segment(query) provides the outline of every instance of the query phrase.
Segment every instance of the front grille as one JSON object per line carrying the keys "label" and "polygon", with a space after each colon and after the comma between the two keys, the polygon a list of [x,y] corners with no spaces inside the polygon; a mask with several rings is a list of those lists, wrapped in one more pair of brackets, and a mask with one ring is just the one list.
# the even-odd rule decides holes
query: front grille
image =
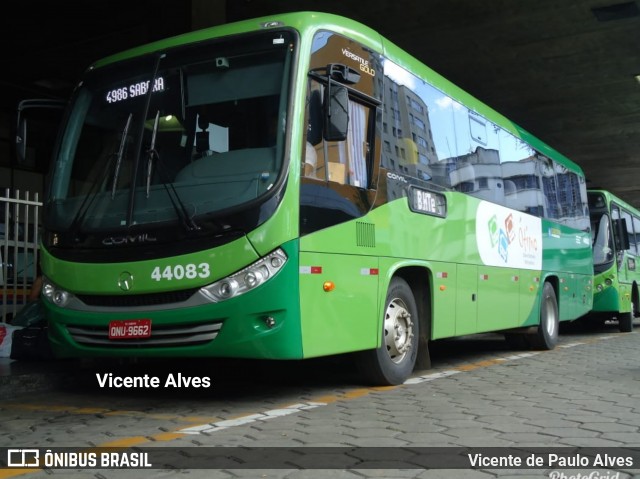
{"label": "front grille", "polygon": [[166,304],[183,302],[189,299],[192,295],[198,291],[198,288],[191,289],[157,293],[121,295],[92,295],[80,294],[76,296],[87,305],[91,306],[114,307],[140,307]]}
{"label": "front grille", "polygon": [[209,323],[185,324],[178,326],[157,326],[152,328],[152,333],[149,338],[137,339],[125,339],[109,340],[108,335],[108,326],[91,327],[87,326],[68,325],[67,330],[75,342],[85,346],[120,348],[134,347],[138,348],[191,346],[203,344],[215,339],[222,327],[222,322]]}

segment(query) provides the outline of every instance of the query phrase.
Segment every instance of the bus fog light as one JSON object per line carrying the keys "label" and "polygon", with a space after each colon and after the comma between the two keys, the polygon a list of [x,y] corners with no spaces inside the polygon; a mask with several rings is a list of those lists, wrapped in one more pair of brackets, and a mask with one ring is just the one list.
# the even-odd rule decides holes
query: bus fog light
{"label": "bus fog light", "polygon": [[607,286],[611,286],[613,284],[611,279],[607,278],[606,280],[605,278],[605,283]]}
{"label": "bus fog light", "polygon": [[604,289],[602,284],[598,284],[596,287],[597,291],[600,292]]}
{"label": "bus fog light", "polygon": [[276,322],[274,318],[270,316],[266,317],[265,316],[264,321],[266,326],[271,329],[272,328],[276,325]]}

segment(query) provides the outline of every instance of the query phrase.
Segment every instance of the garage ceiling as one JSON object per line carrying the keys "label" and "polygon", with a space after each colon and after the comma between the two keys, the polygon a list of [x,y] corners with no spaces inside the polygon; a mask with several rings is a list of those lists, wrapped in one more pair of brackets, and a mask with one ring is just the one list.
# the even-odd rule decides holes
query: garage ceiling
{"label": "garage ceiling", "polygon": [[[640,7],[637,1],[601,0],[374,0],[359,2],[324,0],[281,0],[277,2],[253,0],[210,1],[206,0],[125,2],[121,0],[91,3],[69,0],[65,2],[20,2],[17,18],[4,16],[3,48],[10,64],[0,83],[5,93],[1,106],[6,111],[12,108],[15,97],[27,97],[35,94],[64,95],[91,60],[143,42],[188,30],[191,25],[191,11],[209,11],[212,15],[211,24],[221,23],[220,12],[224,12],[227,21],[295,10],[317,10],[345,15],[368,25],[440,73],[581,165],[587,174],[588,186],[607,188],[640,209]],[[208,21],[198,18],[197,23],[205,26]]]}

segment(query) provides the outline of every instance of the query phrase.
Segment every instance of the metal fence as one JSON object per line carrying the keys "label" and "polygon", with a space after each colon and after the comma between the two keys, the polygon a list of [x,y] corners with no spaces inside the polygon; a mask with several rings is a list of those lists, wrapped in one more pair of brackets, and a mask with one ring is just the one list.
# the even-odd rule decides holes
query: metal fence
{"label": "metal fence", "polygon": [[6,322],[15,315],[28,300],[32,283],[39,273],[38,264],[39,247],[38,230],[40,209],[42,205],[38,200],[38,193],[31,200],[29,192],[21,193],[17,189],[12,197],[10,190],[6,188],[4,196],[0,196],[0,305],[1,311],[0,322]]}

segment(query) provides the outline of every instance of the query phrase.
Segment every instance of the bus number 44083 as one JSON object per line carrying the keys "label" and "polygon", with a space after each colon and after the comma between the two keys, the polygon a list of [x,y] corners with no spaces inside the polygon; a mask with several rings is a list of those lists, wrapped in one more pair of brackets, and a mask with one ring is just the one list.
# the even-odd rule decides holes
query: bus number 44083
{"label": "bus number 44083", "polygon": [[162,267],[157,265],[152,271],[151,278],[156,281],[168,280],[169,281],[176,280],[202,278],[208,278],[210,275],[209,263],[192,264],[180,265],[169,265]]}

